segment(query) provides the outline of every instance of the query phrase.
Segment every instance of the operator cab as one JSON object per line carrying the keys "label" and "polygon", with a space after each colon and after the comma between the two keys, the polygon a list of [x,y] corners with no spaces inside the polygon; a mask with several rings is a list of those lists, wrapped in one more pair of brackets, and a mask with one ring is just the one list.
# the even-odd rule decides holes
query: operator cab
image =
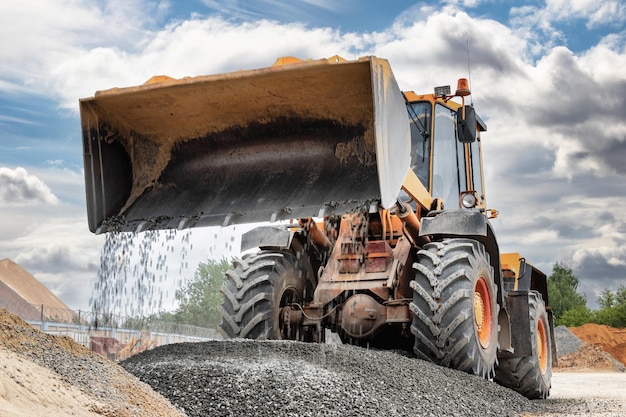
{"label": "operator cab", "polygon": [[463,89],[460,82],[455,96],[449,94],[449,86],[435,88],[436,94],[418,95],[413,92],[405,92],[411,132],[411,167],[424,186],[428,189],[433,198],[443,200],[445,209],[474,208],[485,208],[484,178],[482,167],[480,132],[486,131],[486,125],[475,112],[473,107],[452,101],[450,98],[468,95],[469,89]]}

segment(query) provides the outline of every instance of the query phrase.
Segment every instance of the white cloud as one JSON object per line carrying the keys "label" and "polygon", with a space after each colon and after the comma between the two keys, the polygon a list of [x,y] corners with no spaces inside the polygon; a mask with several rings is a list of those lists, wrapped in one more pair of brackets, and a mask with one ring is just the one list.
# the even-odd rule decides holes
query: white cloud
{"label": "white cloud", "polygon": [[587,28],[592,29],[604,25],[619,24],[626,21],[626,4],[620,0],[547,0],[545,10],[549,17],[553,20],[557,21],[564,20],[583,19],[587,21]]}
{"label": "white cloud", "polygon": [[358,7],[358,4],[356,5],[353,4],[353,0],[348,0],[340,2],[333,0],[300,0],[302,3],[309,4],[313,6],[333,12],[342,12],[347,10],[351,7]]}
{"label": "white cloud", "polygon": [[0,206],[20,206],[29,205],[48,204],[55,205],[59,203],[58,199],[44,182],[37,177],[28,173],[25,168],[19,167],[12,169],[5,167],[0,167]]}
{"label": "white cloud", "polygon": [[467,8],[471,8],[476,7],[482,4],[489,2],[491,0],[445,0],[445,3],[456,6]]}
{"label": "white cloud", "polygon": [[626,20],[626,4],[620,0],[549,0],[539,6],[531,5],[510,8],[510,22],[519,37],[527,41],[534,56],[538,56],[548,51],[556,45],[565,43],[566,35],[559,29],[560,25],[574,24],[578,21],[585,22],[587,29],[591,30],[603,27],[610,27],[621,28]]}
{"label": "white cloud", "polygon": [[337,13],[348,13],[352,8],[362,6],[352,0],[335,1],[333,0],[294,0],[290,1],[278,0],[257,0],[253,2],[242,0],[202,0],[203,4],[227,19],[233,17],[248,20],[257,20],[263,18],[286,20],[290,21],[301,20],[306,20],[307,13],[315,13],[322,11]]}
{"label": "white cloud", "polygon": [[196,19],[179,22],[174,22],[153,36],[135,51],[123,50],[116,47],[102,47],[90,49],[65,60],[54,68],[49,83],[65,107],[76,109],[77,98],[91,96],[97,90],[141,84],[154,75],[164,74],[175,78],[248,69],[271,65],[277,57],[288,55],[318,58],[340,54],[352,57],[350,50],[353,46],[350,39],[331,29],[307,29],[301,24],[284,25],[264,20],[255,22],[236,24],[217,18]]}
{"label": "white cloud", "polygon": [[58,167],[62,167],[64,165],[64,161],[59,159],[55,160],[47,160],[46,163],[50,166]]}
{"label": "white cloud", "polygon": [[551,244],[555,243],[559,239],[559,235],[558,231],[549,229],[545,230],[532,231],[526,234],[522,232],[520,238],[521,242],[527,245],[531,245],[539,243],[546,244]]}
{"label": "white cloud", "polygon": [[98,268],[99,245],[102,238],[95,238],[86,231],[84,225],[75,223],[73,232],[68,234],[68,224],[64,223],[46,224],[40,224],[37,228],[35,233],[20,238],[17,242],[22,244],[23,248],[14,260],[18,263],[33,270],[40,270],[45,265],[45,271],[49,273],[67,273],[71,271],[81,273],[94,271]]}
{"label": "white cloud", "polygon": [[0,123],[11,123],[15,124],[32,125],[37,124],[31,120],[3,115],[0,115]]}
{"label": "white cloud", "polygon": [[[600,285],[607,282],[607,278],[621,278],[622,282],[626,282],[626,248],[606,245],[597,246],[584,247],[577,250],[572,257],[573,267],[577,269],[587,269],[596,276],[592,278]],[[612,267],[607,270],[606,266]]]}
{"label": "white cloud", "polygon": [[116,45],[131,49],[141,42],[153,23],[151,10],[159,7],[152,2],[144,0],[130,2],[119,0],[111,0],[104,2],[94,2],[82,0],[59,0],[52,2],[34,0],[0,1],[0,87],[11,89],[19,89],[27,86],[32,91],[38,91],[47,80],[51,71],[58,65],[68,59],[84,53],[85,49],[103,45],[109,46]]}

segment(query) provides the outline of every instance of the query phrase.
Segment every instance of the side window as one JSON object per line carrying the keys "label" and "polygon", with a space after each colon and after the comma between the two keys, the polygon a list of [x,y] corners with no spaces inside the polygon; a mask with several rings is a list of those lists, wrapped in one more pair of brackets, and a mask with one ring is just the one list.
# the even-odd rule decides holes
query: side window
{"label": "side window", "polygon": [[[467,167],[466,162],[466,145],[462,143],[457,140],[457,168],[458,172],[459,182],[460,191],[467,191],[468,189]],[[452,208],[449,204],[447,208]]]}
{"label": "side window", "polygon": [[434,126],[433,163],[432,196],[438,198],[442,198],[444,202],[444,207],[448,209],[456,209],[458,206],[458,201],[461,188],[460,183],[461,179],[459,175],[461,170],[464,172],[459,163],[459,151],[463,160],[462,147],[459,148],[456,136],[456,129],[455,125],[456,117],[456,113],[450,109],[440,104],[435,105]]}
{"label": "side window", "polygon": [[470,150],[471,154],[472,176],[472,182],[474,191],[476,191],[478,196],[482,198],[484,194],[483,195],[482,182],[482,176],[480,158],[480,144],[479,139],[471,143]]}
{"label": "side window", "polygon": [[408,104],[407,109],[409,114],[411,138],[411,167],[424,186],[429,190],[430,184],[430,165],[431,139],[430,128],[432,113],[432,105],[428,102],[417,102]]}

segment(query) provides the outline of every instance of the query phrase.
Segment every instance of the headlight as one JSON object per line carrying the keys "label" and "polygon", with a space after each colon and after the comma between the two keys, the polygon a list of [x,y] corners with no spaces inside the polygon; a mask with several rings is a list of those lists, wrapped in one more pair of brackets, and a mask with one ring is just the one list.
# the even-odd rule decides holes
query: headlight
{"label": "headlight", "polygon": [[463,207],[467,209],[469,209],[474,208],[477,204],[477,199],[475,195],[470,193],[469,193],[462,195],[461,202]]}

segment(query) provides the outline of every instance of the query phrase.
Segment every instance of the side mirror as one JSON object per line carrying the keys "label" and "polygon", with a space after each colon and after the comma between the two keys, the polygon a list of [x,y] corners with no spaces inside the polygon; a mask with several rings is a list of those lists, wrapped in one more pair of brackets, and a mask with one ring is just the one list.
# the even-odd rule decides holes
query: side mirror
{"label": "side mirror", "polygon": [[461,108],[457,112],[457,134],[459,142],[464,143],[473,143],[476,139],[476,128],[477,124],[475,111],[473,107],[465,105],[465,118],[463,118],[463,112]]}

